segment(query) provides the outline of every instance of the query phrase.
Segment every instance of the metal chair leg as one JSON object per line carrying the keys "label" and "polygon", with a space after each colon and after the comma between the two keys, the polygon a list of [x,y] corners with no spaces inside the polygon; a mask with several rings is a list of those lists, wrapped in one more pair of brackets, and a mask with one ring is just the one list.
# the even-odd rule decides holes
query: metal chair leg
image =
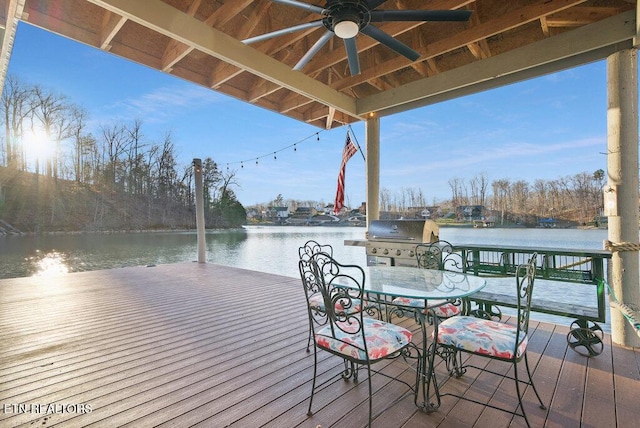
{"label": "metal chair leg", "polygon": [[312,405],[315,389],[316,384],[317,368],[317,350],[314,343],[314,368],[312,384],[312,388],[311,395],[309,401],[308,411],[306,415],[311,416],[313,415],[312,409]]}
{"label": "metal chair leg", "polygon": [[534,392],[539,402],[540,406],[540,408],[546,410],[546,406],[544,405],[540,396],[535,386],[530,370],[527,357],[527,356],[526,352],[524,358],[525,363],[525,367],[529,378],[529,384],[531,385]]}

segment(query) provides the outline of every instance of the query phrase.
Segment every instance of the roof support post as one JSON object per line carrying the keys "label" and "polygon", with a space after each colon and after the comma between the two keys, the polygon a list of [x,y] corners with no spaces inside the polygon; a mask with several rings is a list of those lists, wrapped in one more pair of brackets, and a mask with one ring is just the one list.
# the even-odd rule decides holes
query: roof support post
{"label": "roof support post", "polygon": [[379,220],[379,194],[380,148],[380,118],[374,115],[372,115],[366,119],[365,128],[366,150],[366,203],[367,231],[372,220]]}
{"label": "roof support post", "polygon": [[[639,200],[638,155],[638,64],[636,48],[615,52],[607,58],[607,73],[608,99],[607,122],[608,133],[607,140],[607,153],[608,185],[604,192],[612,193],[613,202],[608,213],[608,239],[613,243],[638,244],[639,225],[638,204]],[[609,280],[617,300],[628,305],[640,305],[639,266],[638,250],[630,251],[615,251],[612,256],[609,274]],[[640,339],[635,330],[619,311],[614,309],[611,313],[612,342],[629,347],[640,347]]]}
{"label": "roof support post", "polygon": [[203,179],[202,164],[202,159],[194,158],[192,163],[194,171],[195,189],[196,215],[197,247],[197,263],[206,263],[206,254],[205,250],[206,244],[205,226],[204,207]]}

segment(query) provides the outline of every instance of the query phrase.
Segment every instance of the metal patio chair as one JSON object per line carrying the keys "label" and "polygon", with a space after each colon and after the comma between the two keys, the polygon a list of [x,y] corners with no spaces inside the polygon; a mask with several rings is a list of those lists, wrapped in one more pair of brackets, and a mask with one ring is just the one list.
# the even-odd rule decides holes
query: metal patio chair
{"label": "metal patio chair", "polygon": [[[406,384],[416,398],[417,373],[415,386],[372,369],[371,365],[382,360],[396,358],[419,358],[419,353],[416,347],[411,341],[413,334],[403,327],[374,318],[366,317],[363,310],[349,310],[358,306],[365,296],[364,288],[365,274],[361,266],[341,264],[325,253],[316,253],[308,260],[299,260],[299,268],[305,290],[309,319],[313,329],[314,361],[314,372],[311,393],[307,415],[312,416],[312,404],[317,385],[318,350],[326,351],[343,359],[345,363],[344,370],[339,374],[345,379],[358,378],[358,370],[366,368],[369,391],[369,427],[372,420],[372,392],[371,373],[377,373]],[[322,305],[318,306],[314,297],[316,289],[322,298]]]}
{"label": "metal patio chair", "polygon": [[[460,272],[463,271],[462,259],[460,254],[455,252],[452,245],[448,242],[443,240],[439,240],[428,244],[417,244],[414,252],[418,268],[426,269],[447,270]],[[462,302],[455,302],[455,303],[433,300],[426,303],[430,306],[433,306],[433,311],[436,316],[443,319],[458,315],[463,311]],[[402,297],[398,297],[392,300],[392,304],[401,308],[405,307],[425,310],[425,300]],[[403,316],[402,309],[393,311]]]}
{"label": "metal patio chair", "polygon": [[[541,409],[546,409],[534,385],[526,353],[528,341],[529,316],[536,269],[537,254],[534,253],[528,263],[519,265],[516,273],[517,297],[517,321],[515,325],[469,316],[452,317],[437,323],[434,329],[434,339],[430,365],[433,366],[435,355],[439,355],[445,359],[450,376],[460,377],[471,367],[513,380],[515,384],[520,412],[502,408],[453,393],[448,393],[438,396],[438,407],[440,403],[440,397],[449,395],[523,417],[528,427],[529,422],[524,409],[522,400],[523,392],[521,385],[531,386],[538,400]],[[462,362],[461,352],[513,364],[513,376],[505,373],[499,373],[485,367],[475,366]],[[520,379],[518,375],[518,363],[524,360],[527,375],[527,379]]]}
{"label": "metal patio chair", "polygon": [[[305,272],[300,269],[301,278],[310,303],[319,310],[324,311],[324,302],[317,283],[309,282],[305,282],[306,270],[312,270],[311,257],[317,254],[325,254],[327,258],[319,256],[315,261],[320,265],[324,263],[326,259],[333,257],[333,247],[328,244],[321,244],[314,240],[308,240],[303,246],[299,247],[299,260],[307,262],[298,265],[301,269],[304,268]],[[306,350],[309,353],[313,334],[313,327],[310,321],[309,328],[309,332]],[[361,302],[355,302],[354,306],[346,310],[350,311],[359,311],[361,308]]]}

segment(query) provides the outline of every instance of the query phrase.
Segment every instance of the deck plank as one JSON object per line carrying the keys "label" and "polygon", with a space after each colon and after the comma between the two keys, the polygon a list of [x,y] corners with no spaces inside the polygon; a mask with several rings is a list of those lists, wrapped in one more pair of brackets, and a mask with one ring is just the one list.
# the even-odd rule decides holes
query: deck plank
{"label": "deck plank", "polygon": [[[179,426],[355,427],[366,425],[368,410],[366,374],[361,373],[359,382],[340,380],[341,359],[324,353],[319,353],[319,381],[329,381],[315,392],[312,417],[306,416],[313,372],[313,354],[305,351],[308,330],[300,279],[210,264],[183,263],[68,274],[53,278],[23,278],[0,280],[0,404],[0,427],[29,426]],[[635,398],[640,384],[640,352],[615,346],[606,334],[603,355],[587,359],[569,349],[566,342],[567,327],[532,321],[529,355],[536,385],[549,410],[541,410],[530,387],[524,393],[525,408],[533,426],[631,426],[640,416]],[[430,415],[417,410],[405,386],[374,373],[373,378],[375,427],[525,426],[523,419],[451,397],[443,397],[441,409]],[[472,370],[459,379],[448,379],[443,362],[438,362],[437,374],[447,382],[441,388],[515,407],[512,382],[501,381],[493,376]],[[412,381],[415,372],[400,362],[383,362],[376,366],[385,373]],[[45,412],[50,402],[69,406],[61,411]],[[414,331],[418,327],[408,318],[395,320]],[[91,413],[79,413],[81,403],[91,405]],[[472,357],[478,364],[492,364],[481,358]]]}

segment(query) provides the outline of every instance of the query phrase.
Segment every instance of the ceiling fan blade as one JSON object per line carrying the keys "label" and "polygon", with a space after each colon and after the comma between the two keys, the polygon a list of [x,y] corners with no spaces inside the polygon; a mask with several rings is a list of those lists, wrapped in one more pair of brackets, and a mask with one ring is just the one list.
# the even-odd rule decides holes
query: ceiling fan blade
{"label": "ceiling fan blade", "polygon": [[376,10],[370,12],[371,19],[370,22],[401,21],[448,21],[468,21],[472,12],[468,10]]}
{"label": "ceiling fan blade", "polygon": [[323,25],[322,20],[317,20],[319,21],[315,21],[294,26],[256,36],[241,41],[245,44],[249,44],[270,39],[279,36],[310,28],[319,27]]}
{"label": "ceiling fan blade", "polygon": [[387,1],[388,0],[367,0],[366,2],[369,9],[370,10],[374,9]]}
{"label": "ceiling fan blade", "polygon": [[292,69],[298,71],[302,69],[312,58],[331,38],[335,34],[331,31],[327,30],[309,50],[298,62]]}
{"label": "ceiling fan blade", "polygon": [[325,9],[321,7],[298,1],[292,0],[270,0],[273,2],[283,4],[313,12],[315,13],[322,14]]}
{"label": "ceiling fan blade", "polygon": [[368,25],[363,28],[360,31],[384,45],[404,56],[412,61],[416,61],[420,56],[420,54],[401,42],[379,29],[371,25]]}
{"label": "ceiling fan blade", "polygon": [[345,48],[347,53],[348,62],[351,75],[354,76],[360,74],[360,68],[359,59],[356,42],[356,38],[355,37],[347,39],[344,39]]}

